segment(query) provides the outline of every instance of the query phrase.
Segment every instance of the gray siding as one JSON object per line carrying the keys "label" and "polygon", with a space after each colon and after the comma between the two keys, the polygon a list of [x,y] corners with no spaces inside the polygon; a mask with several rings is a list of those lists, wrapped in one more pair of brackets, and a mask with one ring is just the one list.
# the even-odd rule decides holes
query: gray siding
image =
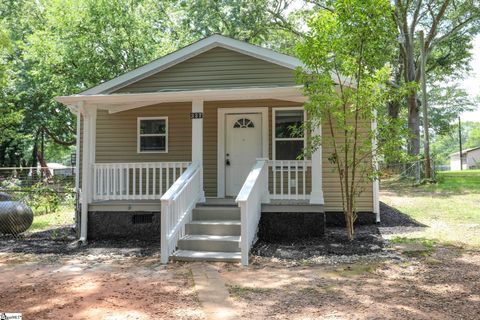
{"label": "gray siding", "polygon": [[[107,111],[99,110],[97,114],[96,141],[96,163],[143,162],[191,161],[191,143],[192,135],[190,114],[191,110],[191,103],[169,103],[139,108],[113,114],[109,114]],[[168,153],[137,153],[137,117],[168,117]]]}
{"label": "gray siding", "polygon": [[281,66],[224,48],[217,47],[187,60],[151,76],[129,85],[118,90],[114,93],[133,93],[167,91],[184,90],[218,89],[223,88],[259,87],[274,86],[288,86],[295,85],[295,71]]}

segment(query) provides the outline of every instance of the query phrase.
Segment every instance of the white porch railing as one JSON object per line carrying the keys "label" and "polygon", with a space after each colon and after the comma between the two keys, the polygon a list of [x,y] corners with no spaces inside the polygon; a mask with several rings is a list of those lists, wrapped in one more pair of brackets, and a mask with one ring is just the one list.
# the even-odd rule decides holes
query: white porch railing
{"label": "white porch railing", "polygon": [[235,201],[241,209],[241,239],[240,243],[241,251],[241,261],[243,265],[248,265],[248,259],[251,246],[255,240],[257,229],[261,214],[261,204],[265,201],[268,194],[268,159],[258,159],[250,172]]}
{"label": "white porch railing", "polygon": [[311,168],[312,164],[311,160],[269,160],[268,163],[270,169],[268,174],[272,176],[269,180],[271,185],[270,192],[270,199],[295,200],[306,200],[310,198],[311,184]]}
{"label": "white porch railing", "polygon": [[166,264],[170,256],[176,249],[178,241],[185,233],[185,224],[191,221],[192,217],[192,210],[196,205],[202,194],[201,166],[197,163],[193,163],[187,169],[166,192],[161,198],[161,263]]}
{"label": "white porch railing", "polygon": [[179,178],[189,165],[189,162],[145,162],[141,163],[98,163],[94,164],[94,185],[93,200],[133,200],[160,199],[165,191]]}

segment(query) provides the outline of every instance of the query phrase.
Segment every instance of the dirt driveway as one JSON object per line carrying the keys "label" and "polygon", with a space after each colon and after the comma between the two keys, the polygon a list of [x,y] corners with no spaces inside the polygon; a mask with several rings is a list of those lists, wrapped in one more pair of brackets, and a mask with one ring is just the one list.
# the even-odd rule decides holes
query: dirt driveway
{"label": "dirt driveway", "polygon": [[[240,319],[480,319],[480,252],[464,250],[452,247],[437,247],[433,252],[415,257],[400,255],[394,259],[369,260],[346,264],[317,264],[306,261],[290,262],[256,257],[248,268],[230,264],[214,264],[230,293],[230,299]],[[25,319],[201,319],[205,316],[195,291],[189,264],[171,264],[166,268],[160,265],[156,254],[138,257],[108,255],[91,253],[82,255],[41,255],[14,253],[0,253],[0,312],[22,312]]]}

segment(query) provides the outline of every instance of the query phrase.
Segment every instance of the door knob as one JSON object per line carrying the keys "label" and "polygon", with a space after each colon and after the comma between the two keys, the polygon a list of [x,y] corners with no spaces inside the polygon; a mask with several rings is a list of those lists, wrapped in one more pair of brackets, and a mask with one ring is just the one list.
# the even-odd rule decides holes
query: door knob
{"label": "door knob", "polygon": [[230,160],[228,159],[226,159],[226,162],[225,162],[227,166],[230,166]]}

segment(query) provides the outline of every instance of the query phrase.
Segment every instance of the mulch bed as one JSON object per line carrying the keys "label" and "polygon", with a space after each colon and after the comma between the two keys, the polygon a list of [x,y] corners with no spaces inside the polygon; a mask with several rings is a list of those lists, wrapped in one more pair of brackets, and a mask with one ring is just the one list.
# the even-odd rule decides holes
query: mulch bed
{"label": "mulch bed", "polygon": [[380,201],[381,222],[378,227],[424,227],[426,226],[416,221],[407,215],[396,209]]}
{"label": "mulch bed", "polygon": [[159,241],[155,242],[143,241],[128,239],[118,239],[110,240],[88,241],[87,245],[79,244],[76,240],[76,236],[73,228],[69,226],[66,227],[54,228],[48,230],[20,235],[15,237],[8,235],[0,235],[0,253],[48,254],[67,255],[77,255],[104,254],[139,257],[144,256],[150,256],[159,252],[160,246]]}
{"label": "mulch bed", "polygon": [[354,240],[349,241],[347,237],[345,228],[327,228],[324,237],[318,238],[303,239],[287,242],[277,242],[273,243],[260,240],[257,242],[252,250],[253,255],[268,257],[274,257],[284,259],[306,259],[317,256],[360,255],[364,255],[382,251],[384,243],[376,225],[361,225],[356,228]]}
{"label": "mulch bed", "polygon": [[[381,216],[382,223],[375,225],[357,225],[355,231],[355,237],[352,242],[347,239],[345,228],[335,227],[327,227],[325,237],[286,241],[268,242],[259,240],[252,249],[253,256],[272,257],[287,259],[306,259],[318,256],[353,256],[373,254],[381,252],[385,246],[385,242],[380,233],[378,227],[421,227],[422,225],[396,209],[380,202]],[[103,240],[99,241],[89,241],[87,245],[78,245],[75,240],[75,232],[71,226],[67,226],[34,233],[29,233],[15,237],[11,236],[0,235],[0,253],[19,253],[73,255],[104,254],[127,256],[151,256],[159,253],[160,246],[159,241],[153,242],[128,239]]]}
{"label": "mulch bed", "polygon": [[381,220],[381,224],[371,225],[357,225],[355,228],[355,238],[351,242],[347,238],[345,228],[333,227],[327,227],[324,237],[319,238],[301,239],[293,241],[284,241],[270,242],[259,240],[252,249],[252,254],[257,256],[266,257],[272,257],[284,259],[307,259],[319,256],[357,256],[373,254],[381,252],[386,244],[379,231],[378,227],[423,227],[423,225],[396,209],[380,202]]}

